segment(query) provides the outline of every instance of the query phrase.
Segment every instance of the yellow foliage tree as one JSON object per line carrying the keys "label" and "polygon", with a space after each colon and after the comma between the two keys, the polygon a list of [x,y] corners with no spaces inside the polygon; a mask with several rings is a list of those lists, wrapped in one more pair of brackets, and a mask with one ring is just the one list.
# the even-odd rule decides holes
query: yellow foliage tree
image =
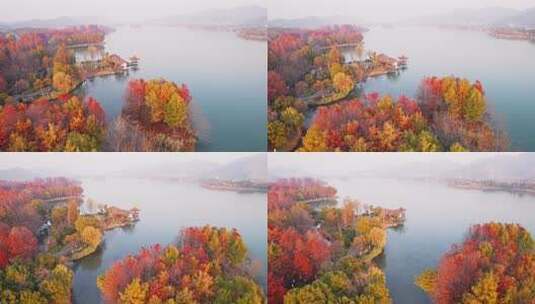
{"label": "yellow foliage tree", "polygon": [[73,81],[70,75],[60,71],[53,74],[53,88],[62,93],[66,93],[67,92],[71,89],[73,85]]}
{"label": "yellow foliage tree", "polygon": [[147,300],[149,287],[147,283],[141,283],[140,278],[135,278],[125,289],[119,296],[121,304],[146,304]]}
{"label": "yellow foliage tree", "polygon": [[94,248],[95,248],[101,243],[102,237],[102,233],[97,229],[91,226],[86,226],[83,230],[81,234],[81,238],[84,243]]}

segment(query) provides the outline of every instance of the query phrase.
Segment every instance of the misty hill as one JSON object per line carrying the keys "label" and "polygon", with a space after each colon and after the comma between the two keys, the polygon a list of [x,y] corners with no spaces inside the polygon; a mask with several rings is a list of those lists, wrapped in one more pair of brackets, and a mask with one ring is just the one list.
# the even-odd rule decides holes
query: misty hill
{"label": "misty hill", "polygon": [[506,155],[501,155],[487,159],[480,160],[472,163],[464,167],[451,172],[453,177],[470,179],[483,180],[489,179],[501,181],[528,180],[535,180],[535,157],[529,153],[524,154]]}
{"label": "misty hill", "polygon": [[[223,165],[214,162],[197,160],[193,160],[185,162],[164,162],[156,164],[145,164],[125,169],[106,175],[117,177],[152,178],[169,179],[188,180],[192,181],[213,178],[237,180],[253,180],[264,181],[267,175],[266,168],[266,157],[261,154],[240,158]],[[97,175],[99,173],[89,174],[77,173],[80,175],[85,175],[92,176]]]}
{"label": "misty hill", "polygon": [[0,30],[9,30],[23,28],[60,28],[92,24],[108,25],[112,25],[114,23],[113,21],[103,17],[88,16],[82,17],[69,17],[65,16],[61,17],[49,19],[34,19],[0,24]]}
{"label": "misty hill", "polygon": [[267,19],[267,9],[259,6],[243,6],[229,9],[212,9],[199,12],[200,13],[185,15],[177,15],[154,20],[153,23],[164,25],[192,25],[215,26],[265,26]]}
{"label": "misty hill", "polygon": [[5,169],[0,170],[0,180],[12,180],[16,181],[31,180],[37,178],[41,178],[46,177],[45,174],[39,173],[29,170],[17,167],[13,168]]}
{"label": "misty hill", "polygon": [[316,28],[330,25],[341,24],[347,24],[360,25],[365,24],[364,20],[358,17],[342,16],[332,16],[324,17],[312,16],[310,17],[299,18],[293,19],[274,19],[269,21],[268,23],[270,27],[291,28]]}
{"label": "misty hill", "polygon": [[402,23],[414,25],[435,25],[458,26],[485,26],[495,24],[505,19],[513,17],[519,13],[517,10],[508,8],[498,7],[487,7],[489,8],[475,9],[465,9],[467,8],[457,9],[443,14],[413,18]]}
{"label": "misty hill", "polygon": [[210,172],[209,177],[221,179],[242,180],[250,180],[263,182],[267,180],[267,158],[266,154],[256,154],[248,157],[241,158],[226,165],[220,167]]}
{"label": "misty hill", "polygon": [[489,179],[499,181],[531,180],[535,180],[535,155],[526,154],[502,154],[487,158],[477,160],[468,164],[462,164],[455,162],[438,158],[428,161],[415,162],[402,164],[397,167],[393,167],[376,170],[372,172],[360,172],[355,174],[376,177],[385,177],[415,179],[462,179],[485,180]]}
{"label": "misty hill", "polygon": [[501,26],[515,27],[526,28],[535,28],[535,7],[530,9],[529,9],[509,17],[503,18],[494,24]]}
{"label": "misty hill", "polygon": [[[207,161],[190,160],[192,161],[180,162],[164,162],[156,164],[144,164],[120,170],[108,175],[118,177],[148,178],[150,179],[154,178],[161,179],[183,179],[194,180],[209,174],[212,171],[219,166],[219,164]],[[90,175],[97,175],[96,174],[88,174]]]}

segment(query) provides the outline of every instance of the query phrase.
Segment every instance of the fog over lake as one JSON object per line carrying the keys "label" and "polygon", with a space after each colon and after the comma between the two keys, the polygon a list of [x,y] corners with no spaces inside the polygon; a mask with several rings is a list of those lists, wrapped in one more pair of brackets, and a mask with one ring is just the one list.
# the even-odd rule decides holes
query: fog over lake
{"label": "fog over lake", "polygon": [[137,27],[123,26],[106,36],[106,51],[127,58],[133,55],[140,57],[139,71],[131,71],[126,75],[96,78],[86,83],[81,90],[85,95],[94,97],[101,102],[109,121],[113,121],[122,111],[125,92],[129,79],[140,78],[148,79],[161,78],[187,85],[192,96],[192,120],[199,137],[196,151],[265,151],[267,138],[266,131],[266,97],[267,91],[266,64],[267,48],[265,43],[240,39],[235,33],[185,29],[178,27],[143,26]]}

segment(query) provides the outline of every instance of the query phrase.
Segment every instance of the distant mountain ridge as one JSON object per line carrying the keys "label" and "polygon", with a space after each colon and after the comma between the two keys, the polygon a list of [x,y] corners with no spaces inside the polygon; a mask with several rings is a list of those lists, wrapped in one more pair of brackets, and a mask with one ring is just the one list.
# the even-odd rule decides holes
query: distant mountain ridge
{"label": "distant mountain ridge", "polygon": [[0,180],[7,180],[20,181],[31,180],[37,178],[44,178],[46,174],[40,173],[39,173],[26,169],[18,167],[13,167],[15,168],[4,169],[0,170]]}
{"label": "distant mountain ridge", "polygon": [[427,16],[413,18],[400,23],[402,24],[417,25],[458,26],[510,27],[530,28],[535,26],[535,7],[522,11],[514,9],[501,7],[488,7],[479,9],[468,9],[466,8],[458,9],[442,14]]}
{"label": "distant mountain ridge", "polygon": [[192,25],[215,26],[235,26],[239,27],[254,26],[265,26],[267,22],[267,9],[259,6],[242,6],[238,7],[225,9],[211,9],[191,14],[177,15],[146,21],[133,21],[127,22],[106,17],[92,16],[85,16],[73,17],[65,16],[47,19],[35,19],[12,22],[0,22],[0,31],[5,31],[22,28],[59,28],[91,24],[95,24],[111,26],[119,24],[128,23],[168,25]]}
{"label": "distant mountain ridge", "polygon": [[243,6],[227,9],[212,9],[193,14],[178,15],[161,18],[151,21],[155,23],[163,25],[193,25],[216,26],[265,26],[267,21],[267,9],[259,6]]}
{"label": "distant mountain ridge", "polygon": [[512,17],[519,13],[517,10],[513,9],[497,7],[488,7],[490,8],[476,9],[458,9],[442,14],[420,17],[414,18],[406,22],[410,24],[427,25],[453,25],[474,26],[491,25],[503,19]]}
{"label": "distant mountain ridge", "polygon": [[529,9],[522,12],[513,16],[500,20],[497,24],[498,25],[506,26],[511,27],[519,27],[535,29],[535,7],[530,9]]}
{"label": "distant mountain ridge", "polygon": [[[459,179],[482,180],[508,181],[535,180],[535,156],[528,153],[522,154],[515,154],[499,155],[478,160],[472,162],[467,164],[462,164],[447,160],[424,162],[415,162],[404,164],[394,168],[390,168],[383,170],[375,170],[375,172],[368,172],[371,177],[390,177],[404,179]],[[361,172],[360,175],[366,175]]]}
{"label": "distant mountain ridge", "polygon": [[152,163],[142,163],[133,166],[117,167],[104,171],[97,167],[91,167],[75,168],[69,167],[39,168],[13,167],[4,169],[0,169],[0,180],[28,180],[47,177],[62,176],[73,178],[117,178],[156,179],[171,180],[196,181],[213,178],[228,180],[244,181],[245,180],[263,182],[267,181],[267,155],[259,153],[241,157],[224,164],[217,163],[209,160],[209,158],[205,160],[171,161],[167,161]]}
{"label": "distant mountain ridge", "polygon": [[92,24],[107,25],[111,25],[115,23],[111,20],[104,17],[89,16],[81,17],[70,17],[65,16],[49,19],[35,19],[20,21],[5,23],[0,23],[0,30],[10,30],[24,28],[60,28],[76,26]]}
{"label": "distant mountain ridge", "polygon": [[210,172],[208,176],[220,179],[241,180],[249,180],[261,182],[266,182],[268,177],[267,166],[267,155],[261,153],[239,159],[218,168]]}
{"label": "distant mountain ridge", "polygon": [[528,180],[535,180],[535,157],[526,152],[525,154],[509,155],[503,155],[489,158],[489,159],[477,161],[451,172],[454,177],[479,180],[484,180],[489,179],[503,181]]}
{"label": "distant mountain ridge", "polygon": [[365,20],[359,17],[343,16],[329,16],[325,17],[313,16],[308,17],[291,19],[277,19],[269,20],[267,24],[271,27],[292,28],[316,28],[331,25],[349,24],[358,25],[362,25],[366,23]]}

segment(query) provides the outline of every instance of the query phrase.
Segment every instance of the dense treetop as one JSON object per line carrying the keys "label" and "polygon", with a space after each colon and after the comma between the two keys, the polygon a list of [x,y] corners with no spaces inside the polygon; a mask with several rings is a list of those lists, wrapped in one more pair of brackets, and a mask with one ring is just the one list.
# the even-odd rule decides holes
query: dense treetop
{"label": "dense treetop", "polygon": [[426,270],[417,279],[417,284],[428,293],[435,303],[447,304],[452,303],[533,303],[535,299],[535,242],[527,230],[516,224],[489,223],[472,226],[464,242],[453,246],[451,250],[442,257],[436,270]]}
{"label": "dense treetop", "polygon": [[[396,68],[383,64],[381,58],[397,61],[383,54],[379,55],[372,51],[365,53],[362,29],[352,26],[335,26],[316,30],[294,29],[275,29],[270,32],[268,50],[268,150],[313,152],[326,151],[412,151],[427,152],[450,151],[502,151],[508,148],[507,136],[498,127],[490,112],[482,83],[452,76],[441,77],[428,77],[422,80],[419,93],[411,98],[402,96],[395,100],[388,95],[382,96],[372,92],[363,96],[354,89],[358,83],[364,83],[368,77],[396,71]],[[348,62],[342,53],[353,47],[357,60]],[[317,108],[310,123],[305,126],[305,115]]]}
{"label": "dense treetop", "polygon": [[6,151],[100,151],[105,135],[105,114],[98,101],[92,98],[87,98],[84,102],[75,96],[64,95],[58,101],[51,101],[44,99],[37,100],[28,104],[8,104],[0,109],[0,150]]}
{"label": "dense treetop", "polygon": [[265,303],[264,295],[261,288],[251,277],[247,270],[247,249],[238,232],[234,230],[205,226],[188,228],[183,230],[177,243],[166,247],[158,245],[143,249],[136,255],[129,256],[110,267],[98,280],[98,285],[106,303],[252,303]]}
{"label": "dense treetop", "polygon": [[[75,229],[68,227],[73,227],[78,218],[78,204],[72,199],[81,195],[82,191],[79,184],[64,178],[50,178],[24,182],[0,181],[0,302],[12,304],[19,303],[27,304],[64,303],[71,303],[71,289],[73,273],[53,252],[46,252],[39,249],[39,242],[44,243],[43,236],[39,234],[41,226],[48,221],[53,221],[54,225],[48,244],[49,248],[54,248],[54,244],[62,241]],[[70,199],[68,206],[58,207],[48,200],[59,198]],[[94,238],[85,238],[86,241],[94,241]]]}
{"label": "dense treetop", "polygon": [[397,225],[404,222],[404,210],[389,210],[363,205],[356,201],[346,200],[343,207],[336,207],[336,189],[320,181],[312,179],[288,179],[275,182],[271,185],[268,194],[268,245],[269,270],[268,277],[268,298],[271,303],[391,303],[383,272],[371,262],[375,256],[381,253],[386,243],[386,228],[390,225]]}
{"label": "dense treetop", "polygon": [[191,97],[190,92],[186,85],[178,85],[173,82],[162,79],[155,79],[146,81],[142,79],[130,80],[128,85],[125,104],[119,122],[123,124],[116,124],[114,130],[115,134],[113,141],[118,147],[114,150],[125,151],[194,151],[197,140],[192,124],[190,107]]}

